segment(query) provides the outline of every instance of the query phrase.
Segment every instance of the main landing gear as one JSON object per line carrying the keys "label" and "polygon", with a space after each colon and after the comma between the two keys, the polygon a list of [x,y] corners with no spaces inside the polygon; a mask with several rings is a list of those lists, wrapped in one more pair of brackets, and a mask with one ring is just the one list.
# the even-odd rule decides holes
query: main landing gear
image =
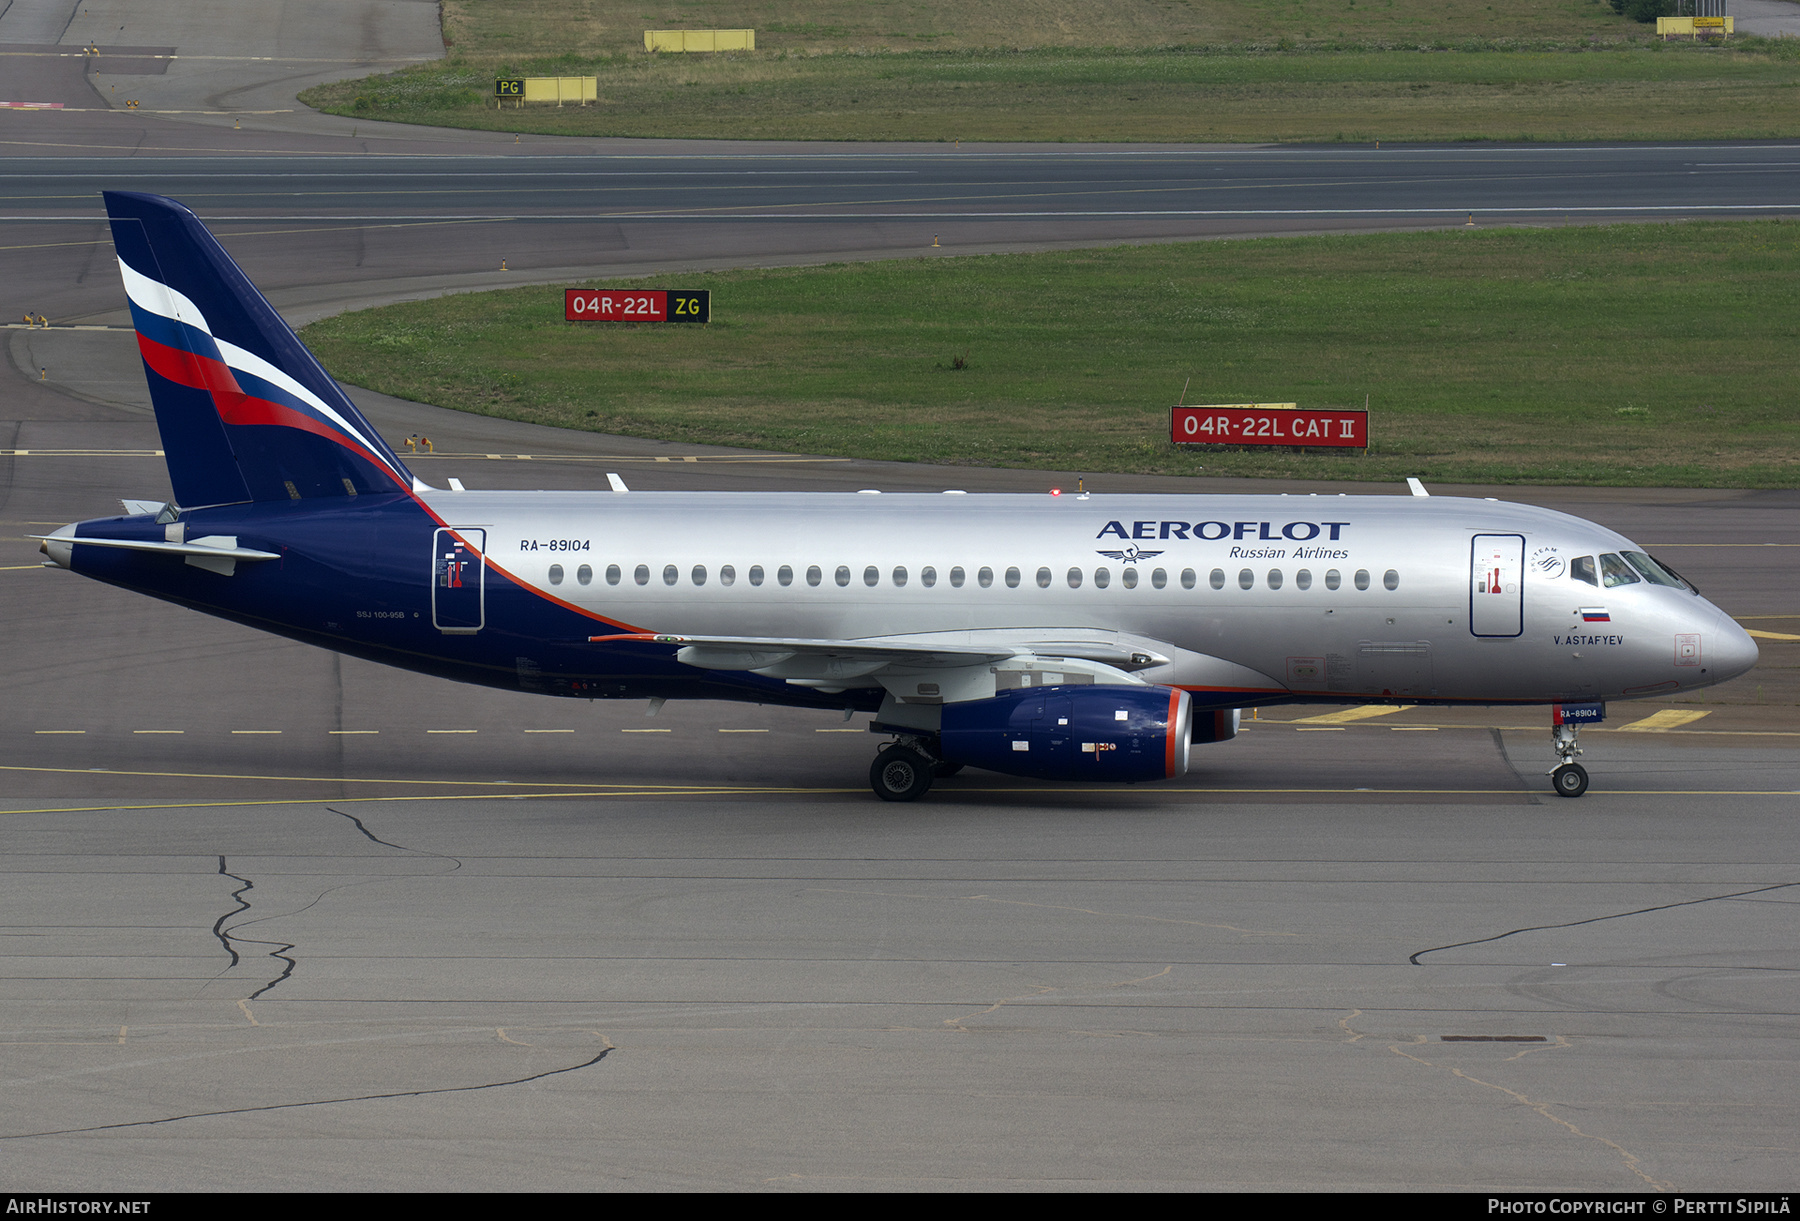
{"label": "main landing gear", "polygon": [[1555,791],[1560,797],[1579,798],[1587,791],[1589,784],[1588,772],[1573,760],[1583,753],[1578,744],[1579,726],[1571,724],[1558,724],[1553,726],[1552,743],[1560,762],[1550,773]]}
{"label": "main landing gear", "polygon": [[953,774],[957,768],[948,766],[930,756],[920,743],[903,740],[886,747],[879,752],[870,769],[870,783],[875,794],[884,801],[907,802],[920,798],[929,790],[935,776]]}

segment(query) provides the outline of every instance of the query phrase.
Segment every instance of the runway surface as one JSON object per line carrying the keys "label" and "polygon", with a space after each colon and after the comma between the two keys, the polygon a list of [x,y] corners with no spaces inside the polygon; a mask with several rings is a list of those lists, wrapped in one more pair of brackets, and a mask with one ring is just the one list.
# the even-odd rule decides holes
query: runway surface
{"label": "runway surface", "polygon": [[[1460,488],[1547,504],[1607,523],[1646,543],[1762,636],[1763,665],[1700,701],[1619,706],[1584,742],[1595,788],[1575,803],[1550,795],[1547,726],[1537,710],[1263,708],[1236,743],[1195,749],[1195,773],[1175,784],[1087,790],[964,773],[903,810],[875,803],[862,779],[879,738],[831,716],[742,706],[579,703],[459,688],[290,644],[39,567],[29,535],[168,490],[128,333],[12,328],[0,415],[0,980],[0,1173],[10,1190],[1211,1188],[1785,1190],[1795,1154],[1796,795],[1800,793],[1799,493]],[[518,277],[919,252],[918,206],[964,249],[1427,221],[1350,215],[1353,201],[1451,203],[1447,174],[1500,196],[1624,207],[1701,177],[1689,198],[1785,207],[1798,199],[1780,148],[1533,152],[1528,174],[1492,150],[1426,150],[1377,162],[1354,150],[1182,150],[1160,159],[1049,149],[1045,157],[708,148],[546,158],[465,133],[383,133],[404,157],[342,157],[337,120],[277,115],[269,132],[198,117],[69,112],[63,129],[7,127],[75,145],[8,162],[0,251],[8,294],[64,323],[119,324],[124,302],[91,193],[103,184],[191,193],[249,269],[291,317],[488,282],[504,250]],[[387,437],[432,436],[419,473],[476,487],[594,487],[618,470],[634,488],[1038,490],[1058,474],[896,466],[566,434],[355,393]],[[1126,216],[1130,190],[1176,200],[1314,198],[1337,209],[1327,219]],[[1053,219],[1000,218],[1054,178]],[[1094,490],[1197,490],[1190,481],[1104,477]],[[531,198],[496,198],[487,167],[504,159]],[[417,224],[356,220],[407,201]],[[887,163],[916,175],[899,184],[860,172]],[[1393,491],[1286,483],[1266,490]],[[109,159],[129,129],[142,153]]]}

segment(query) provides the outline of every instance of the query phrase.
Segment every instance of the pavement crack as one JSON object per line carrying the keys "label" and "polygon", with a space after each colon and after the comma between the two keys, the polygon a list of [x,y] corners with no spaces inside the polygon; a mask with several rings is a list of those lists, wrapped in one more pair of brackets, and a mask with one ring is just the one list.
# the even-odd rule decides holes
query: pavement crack
{"label": "pavement crack", "polygon": [[211,929],[213,934],[230,957],[226,971],[239,965],[240,957],[223,928],[225,921],[250,907],[250,903],[242,898],[245,892],[253,888],[253,883],[248,879],[228,872],[225,854],[220,854],[218,858],[218,874],[242,883],[239,889],[230,895],[240,904],[236,910],[222,913]]}
{"label": "pavement crack", "polygon": [[1523,1093],[1474,1076],[1456,1067],[1436,1063],[1421,1056],[1404,1051],[1399,1046],[1389,1046],[1391,1052],[1426,1067],[1448,1072],[1458,1079],[1495,1091],[1528,1108],[1543,1118],[1560,1127],[1572,1136],[1596,1142],[1618,1156],[1628,1170],[1647,1185],[1650,1190],[1663,1193],[1675,1191],[1675,1185],[1655,1178],[1644,1169],[1641,1159],[1616,1141],[1587,1131],[1553,1112],[1551,1103],[1534,1100]]}
{"label": "pavement crack", "polygon": [[83,1134],[167,1125],[188,1120],[234,1116],[352,1103],[423,1097],[489,1090],[531,1083],[590,1067],[605,1059],[614,1048],[610,1043],[596,1055],[579,1063],[516,1078],[470,1085],[399,1091],[280,1103],[171,1115],[158,1118],[97,1125],[79,1128],[8,1134],[0,1134],[0,1140]]}
{"label": "pavement crack", "polygon": [[1790,882],[1754,888],[1748,890],[1652,906],[1578,920],[1537,926],[1527,926],[1491,936],[1424,949],[1409,956],[1408,961],[1413,965],[1424,965],[1419,961],[1425,955],[1460,948],[1490,943],[1520,934],[1569,928],[1714,902],[1746,898],[1792,887],[1800,883]]}
{"label": "pavement crack", "polygon": [[212,931],[230,957],[230,963],[213,978],[221,978],[244,961],[237,948],[239,944],[247,946],[275,946],[266,956],[282,961],[285,965],[278,975],[250,994],[247,1000],[255,1000],[291,976],[296,967],[296,960],[289,954],[295,944],[251,939],[235,935],[237,929],[258,921],[247,921],[225,928],[227,921],[252,909],[253,904],[244,896],[254,888],[254,881],[229,871],[226,856],[221,853],[218,858],[218,873],[243,884],[230,895],[239,905],[237,909],[222,914],[215,923]]}
{"label": "pavement crack", "polygon": [[361,835],[373,843],[401,851],[448,861],[452,862],[452,871],[460,868],[462,863],[459,858],[426,850],[412,848],[381,839],[372,832],[368,828],[359,818],[347,812],[330,807],[324,807],[326,811],[347,819]]}

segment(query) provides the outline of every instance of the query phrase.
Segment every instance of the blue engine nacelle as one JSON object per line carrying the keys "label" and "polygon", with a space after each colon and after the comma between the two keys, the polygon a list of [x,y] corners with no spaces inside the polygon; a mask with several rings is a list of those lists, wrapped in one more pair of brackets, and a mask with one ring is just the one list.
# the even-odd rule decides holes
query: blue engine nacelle
{"label": "blue engine nacelle", "polygon": [[1181,776],[1186,772],[1193,723],[1189,693],[1164,686],[1073,685],[1018,689],[983,700],[944,705],[938,746],[945,761],[1023,777],[1057,780],[1149,781]]}

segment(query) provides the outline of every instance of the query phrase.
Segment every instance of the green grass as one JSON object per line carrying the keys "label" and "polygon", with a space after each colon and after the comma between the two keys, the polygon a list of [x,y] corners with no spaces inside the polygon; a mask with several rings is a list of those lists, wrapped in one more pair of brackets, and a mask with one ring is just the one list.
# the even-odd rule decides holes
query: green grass
{"label": "green grass", "polygon": [[[830,55],[799,59],[632,57],[615,62],[487,67],[452,62],[307,92],[305,102],[339,114],[426,124],[553,135],[816,140],[1249,142],[1781,138],[1800,132],[1800,40],[1727,49],[1669,46],[1581,50],[1346,51],[1333,53],[1048,51]],[[563,73],[601,75],[600,105],[499,107],[488,97],[495,75]]]}
{"label": "green grass", "polygon": [[[1448,232],[1200,243],[677,276],[669,286],[711,288],[715,323],[704,327],[564,323],[560,287],[446,297],[341,316],[308,326],[303,336],[337,377],[402,397],[506,418],[639,436],[868,458],[1074,470],[1484,482],[1664,486],[1790,487],[1800,475],[1800,423],[1790,402],[1800,338],[1800,223],[1774,221]],[[1292,402],[1309,406],[1373,406],[1368,456],[1177,450],[1167,442],[1167,411],[1190,377],[1187,403]]]}
{"label": "green grass", "polygon": [[[1663,43],[1596,0],[1526,0],[1495,6],[1471,0],[1130,0],[1104,5],[1042,0],[1028,7],[994,0],[921,0],[906,4],[837,0],[627,5],[608,0],[462,0],[445,6],[449,59],[392,74],[320,86],[301,95],[307,104],[341,115],[433,125],[558,135],[769,139],[1171,141],[1781,138],[1800,132],[1800,40],[1739,39],[1722,48]],[[597,75],[601,99],[594,106],[500,105],[491,96],[496,76]],[[754,53],[651,55],[641,49],[644,28],[757,27]]]}

